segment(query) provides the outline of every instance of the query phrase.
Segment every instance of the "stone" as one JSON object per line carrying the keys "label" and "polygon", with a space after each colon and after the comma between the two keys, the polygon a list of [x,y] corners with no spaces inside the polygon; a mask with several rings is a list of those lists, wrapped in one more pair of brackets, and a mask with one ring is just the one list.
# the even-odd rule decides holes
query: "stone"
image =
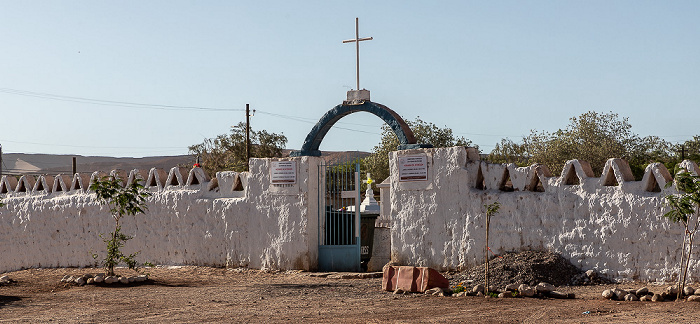
{"label": "stone", "polygon": [[75,279],[74,278],[74,282],[80,286],[82,286],[86,284],[86,280],[84,278],[80,277],[79,277]]}
{"label": "stone", "polygon": [[104,283],[108,284],[112,284],[118,282],[118,278],[114,276],[108,276],[104,278]]}
{"label": "stone", "polygon": [[684,286],[683,293],[686,297],[687,296],[693,295],[695,293],[695,289],[693,287],[687,286],[685,288]]}
{"label": "stone", "polygon": [[90,278],[92,278],[95,276],[91,274],[85,274],[81,277],[86,280]]}
{"label": "stone", "polygon": [[639,299],[635,294],[629,293],[631,294],[627,294],[624,298],[625,301],[639,301]]}
{"label": "stone", "polygon": [[677,295],[678,291],[678,287],[674,285],[672,286],[668,286],[665,290],[666,293],[670,295]]}
{"label": "stone", "polygon": [[590,279],[593,279],[597,277],[598,276],[597,272],[593,269],[590,269],[585,272],[586,277]]}
{"label": "stone", "polygon": [[64,275],[62,279],[61,278],[61,282],[68,282],[70,277],[69,275]]}
{"label": "stone", "polygon": [[535,295],[536,291],[534,288],[526,285],[520,285],[518,291],[519,295],[525,297],[532,297]]}
{"label": "stone", "polygon": [[478,284],[472,288],[472,292],[475,293],[482,293],[483,296],[484,289],[484,285]]}
{"label": "stone", "polygon": [[90,285],[95,283],[95,282],[94,278],[89,278],[86,280],[86,284]]}
{"label": "stone", "polygon": [[438,287],[434,287],[436,288],[432,288],[425,291],[424,294],[428,295],[441,296],[445,296],[445,292],[442,288]]}
{"label": "stone", "polygon": [[606,299],[612,299],[615,295],[612,289],[607,289],[602,292],[602,297]]}
{"label": "stone", "polygon": [[696,295],[700,295],[700,289],[696,289],[694,293]]}
{"label": "stone", "polygon": [[509,298],[513,297],[511,292],[502,292],[500,293],[499,293],[497,297],[500,298]]}
{"label": "stone", "polygon": [[616,287],[613,291],[616,300],[624,300],[624,298],[628,293],[627,291],[617,288]]}
{"label": "stone", "polygon": [[133,277],[128,277],[128,283],[132,283],[135,282],[135,278],[137,277],[131,276]]}
{"label": "stone", "polygon": [[689,296],[687,299],[688,302],[700,302],[700,295],[691,295],[693,296]]}
{"label": "stone", "polygon": [[507,291],[516,291],[520,285],[518,284],[509,284],[508,286],[507,284],[504,290]]}
{"label": "stone", "polygon": [[645,301],[650,301],[652,300],[652,296],[648,295],[643,295],[640,299],[640,301],[647,302]]}
{"label": "stone", "polygon": [[651,301],[654,302],[660,302],[664,301],[664,298],[659,294],[655,294],[651,297]]}
{"label": "stone", "polygon": [[534,288],[538,291],[536,292],[544,293],[548,293],[555,290],[556,288],[552,285],[548,283],[544,282],[541,282]]}
{"label": "stone", "polygon": [[104,282],[104,276],[102,275],[97,275],[93,278],[95,283],[100,283]]}
{"label": "stone", "polygon": [[396,295],[400,294],[404,294],[404,291],[401,289],[397,289],[395,290],[394,290],[393,294],[397,294]]}
{"label": "stone", "polygon": [[9,276],[5,275],[1,276],[0,277],[0,283],[5,284],[10,283],[11,280],[10,280]]}
{"label": "stone", "polygon": [[136,277],[136,282],[144,282],[148,280],[148,279],[147,275],[140,275]]}
{"label": "stone", "polygon": [[461,291],[463,292],[460,292],[456,294],[452,295],[455,297],[462,297],[467,296],[467,295],[466,291]]}
{"label": "stone", "polygon": [[129,279],[127,277],[123,277],[123,276],[118,278],[118,281],[123,284],[127,284],[129,283]]}
{"label": "stone", "polygon": [[484,297],[484,295],[482,291],[480,291],[476,293],[476,296],[479,297]]}
{"label": "stone", "polygon": [[569,294],[554,290],[547,293],[548,298],[549,297],[559,299],[566,299],[570,298],[569,295]]}
{"label": "stone", "polygon": [[636,290],[635,294],[639,297],[641,297],[648,294],[649,291],[647,287],[644,287],[637,290]]}

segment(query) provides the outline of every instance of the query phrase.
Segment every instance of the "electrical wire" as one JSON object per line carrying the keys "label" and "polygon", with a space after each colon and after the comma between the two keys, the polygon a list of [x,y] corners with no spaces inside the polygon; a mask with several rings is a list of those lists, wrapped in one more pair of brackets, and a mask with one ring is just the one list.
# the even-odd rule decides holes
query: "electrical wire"
{"label": "electrical wire", "polygon": [[116,106],[134,108],[165,110],[187,110],[210,111],[245,111],[245,109],[219,108],[194,106],[185,106],[141,103],[122,101],[105,100],[61,95],[28,91],[5,88],[0,88],[0,93],[10,94],[37,98],[62,101],[109,106]]}

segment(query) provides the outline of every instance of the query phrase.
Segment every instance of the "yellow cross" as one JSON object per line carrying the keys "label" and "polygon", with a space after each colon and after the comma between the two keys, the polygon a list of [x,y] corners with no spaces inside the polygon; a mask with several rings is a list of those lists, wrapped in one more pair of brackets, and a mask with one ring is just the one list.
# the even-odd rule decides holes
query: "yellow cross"
{"label": "yellow cross", "polygon": [[374,182],[372,178],[371,179],[371,174],[369,173],[367,173],[367,180],[363,181],[364,182],[369,185],[370,187],[373,182]]}

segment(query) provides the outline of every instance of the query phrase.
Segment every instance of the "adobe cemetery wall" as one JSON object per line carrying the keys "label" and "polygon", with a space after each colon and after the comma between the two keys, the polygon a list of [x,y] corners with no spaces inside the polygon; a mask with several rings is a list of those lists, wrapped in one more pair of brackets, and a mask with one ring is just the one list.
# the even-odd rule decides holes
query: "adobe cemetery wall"
{"label": "adobe cemetery wall", "polygon": [[[656,281],[672,281],[677,273],[683,227],[663,219],[663,197],[676,189],[663,186],[673,180],[664,166],[659,164],[648,165],[643,181],[634,181],[626,161],[618,159],[608,159],[602,177],[594,177],[587,163],[575,160],[567,162],[561,177],[553,177],[541,164],[519,169],[513,165],[491,164],[479,160],[477,152],[461,147],[392,152],[390,160],[391,178],[392,260],[405,264],[427,266],[443,270],[464,268],[483,263],[485,238],[485,205],[497,201],[502,205],[490,224],[489,245],[494,254],[529,249],[546,249],[560,253],[585,270],[592,269],[618,280],[634,279]],[[400,156],[426,156],[428,180],[424,181],[400,181]],[[700,280],[699,256],[696,252],[689,271],[692,281]],[[697,172],[697,165],[686,160],[685,166]]]}
{"label": "adobe cemetery wall", "polygon": [[[134,236],[122,250],[126,253],[140,252],[137,260],[166,265],[248,266],[255,268],[296,269],[313,270],[317,265],[317,200],[316,189],[319,158],[311,157],[283,159],[296,161],[296,184],[270,185],[270,167],[274,160],[266,159],[251,159],[251,172],[220,172],[210,182],[199,169],[185,170],[174,168],[168,173],[154,169],[142,174],[154,195],[148,199],[148,212],[144,215],[122,218],[122,232]],[[102,259],[105,254],[105,246],[98,234],[113,232],[114,222],[107,207],[97,203],[94,194],[87,191],[91,177],[77,175],[73,178],[65,177],[31,179],[27,176],[17,182],[4,178],[0,183],[0,190],[7,191],[3,196],[6,207],[0,209],[0,272],[39,267],[80,267],[95,264],[90,253],[98,253]],[[129,174],[130,181],[139,172],[135,170]]]}

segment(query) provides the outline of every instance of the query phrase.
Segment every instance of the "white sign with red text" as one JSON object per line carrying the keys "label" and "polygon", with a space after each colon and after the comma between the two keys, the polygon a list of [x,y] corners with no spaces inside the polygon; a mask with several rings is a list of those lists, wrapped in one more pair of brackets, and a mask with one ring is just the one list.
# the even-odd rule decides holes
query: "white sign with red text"
{"label": "white sign with red text", "polygon": [[272,161],[271,164],[270,174],[271,184],[292,184],[296,183],[296,161]]}
{"label": "white sign with red text", "polygon": [[428,181],[427,155],[408,155],[406,156],[400,156],[398,165],[399,171],[399,181],[403,182],[410,181]]}

